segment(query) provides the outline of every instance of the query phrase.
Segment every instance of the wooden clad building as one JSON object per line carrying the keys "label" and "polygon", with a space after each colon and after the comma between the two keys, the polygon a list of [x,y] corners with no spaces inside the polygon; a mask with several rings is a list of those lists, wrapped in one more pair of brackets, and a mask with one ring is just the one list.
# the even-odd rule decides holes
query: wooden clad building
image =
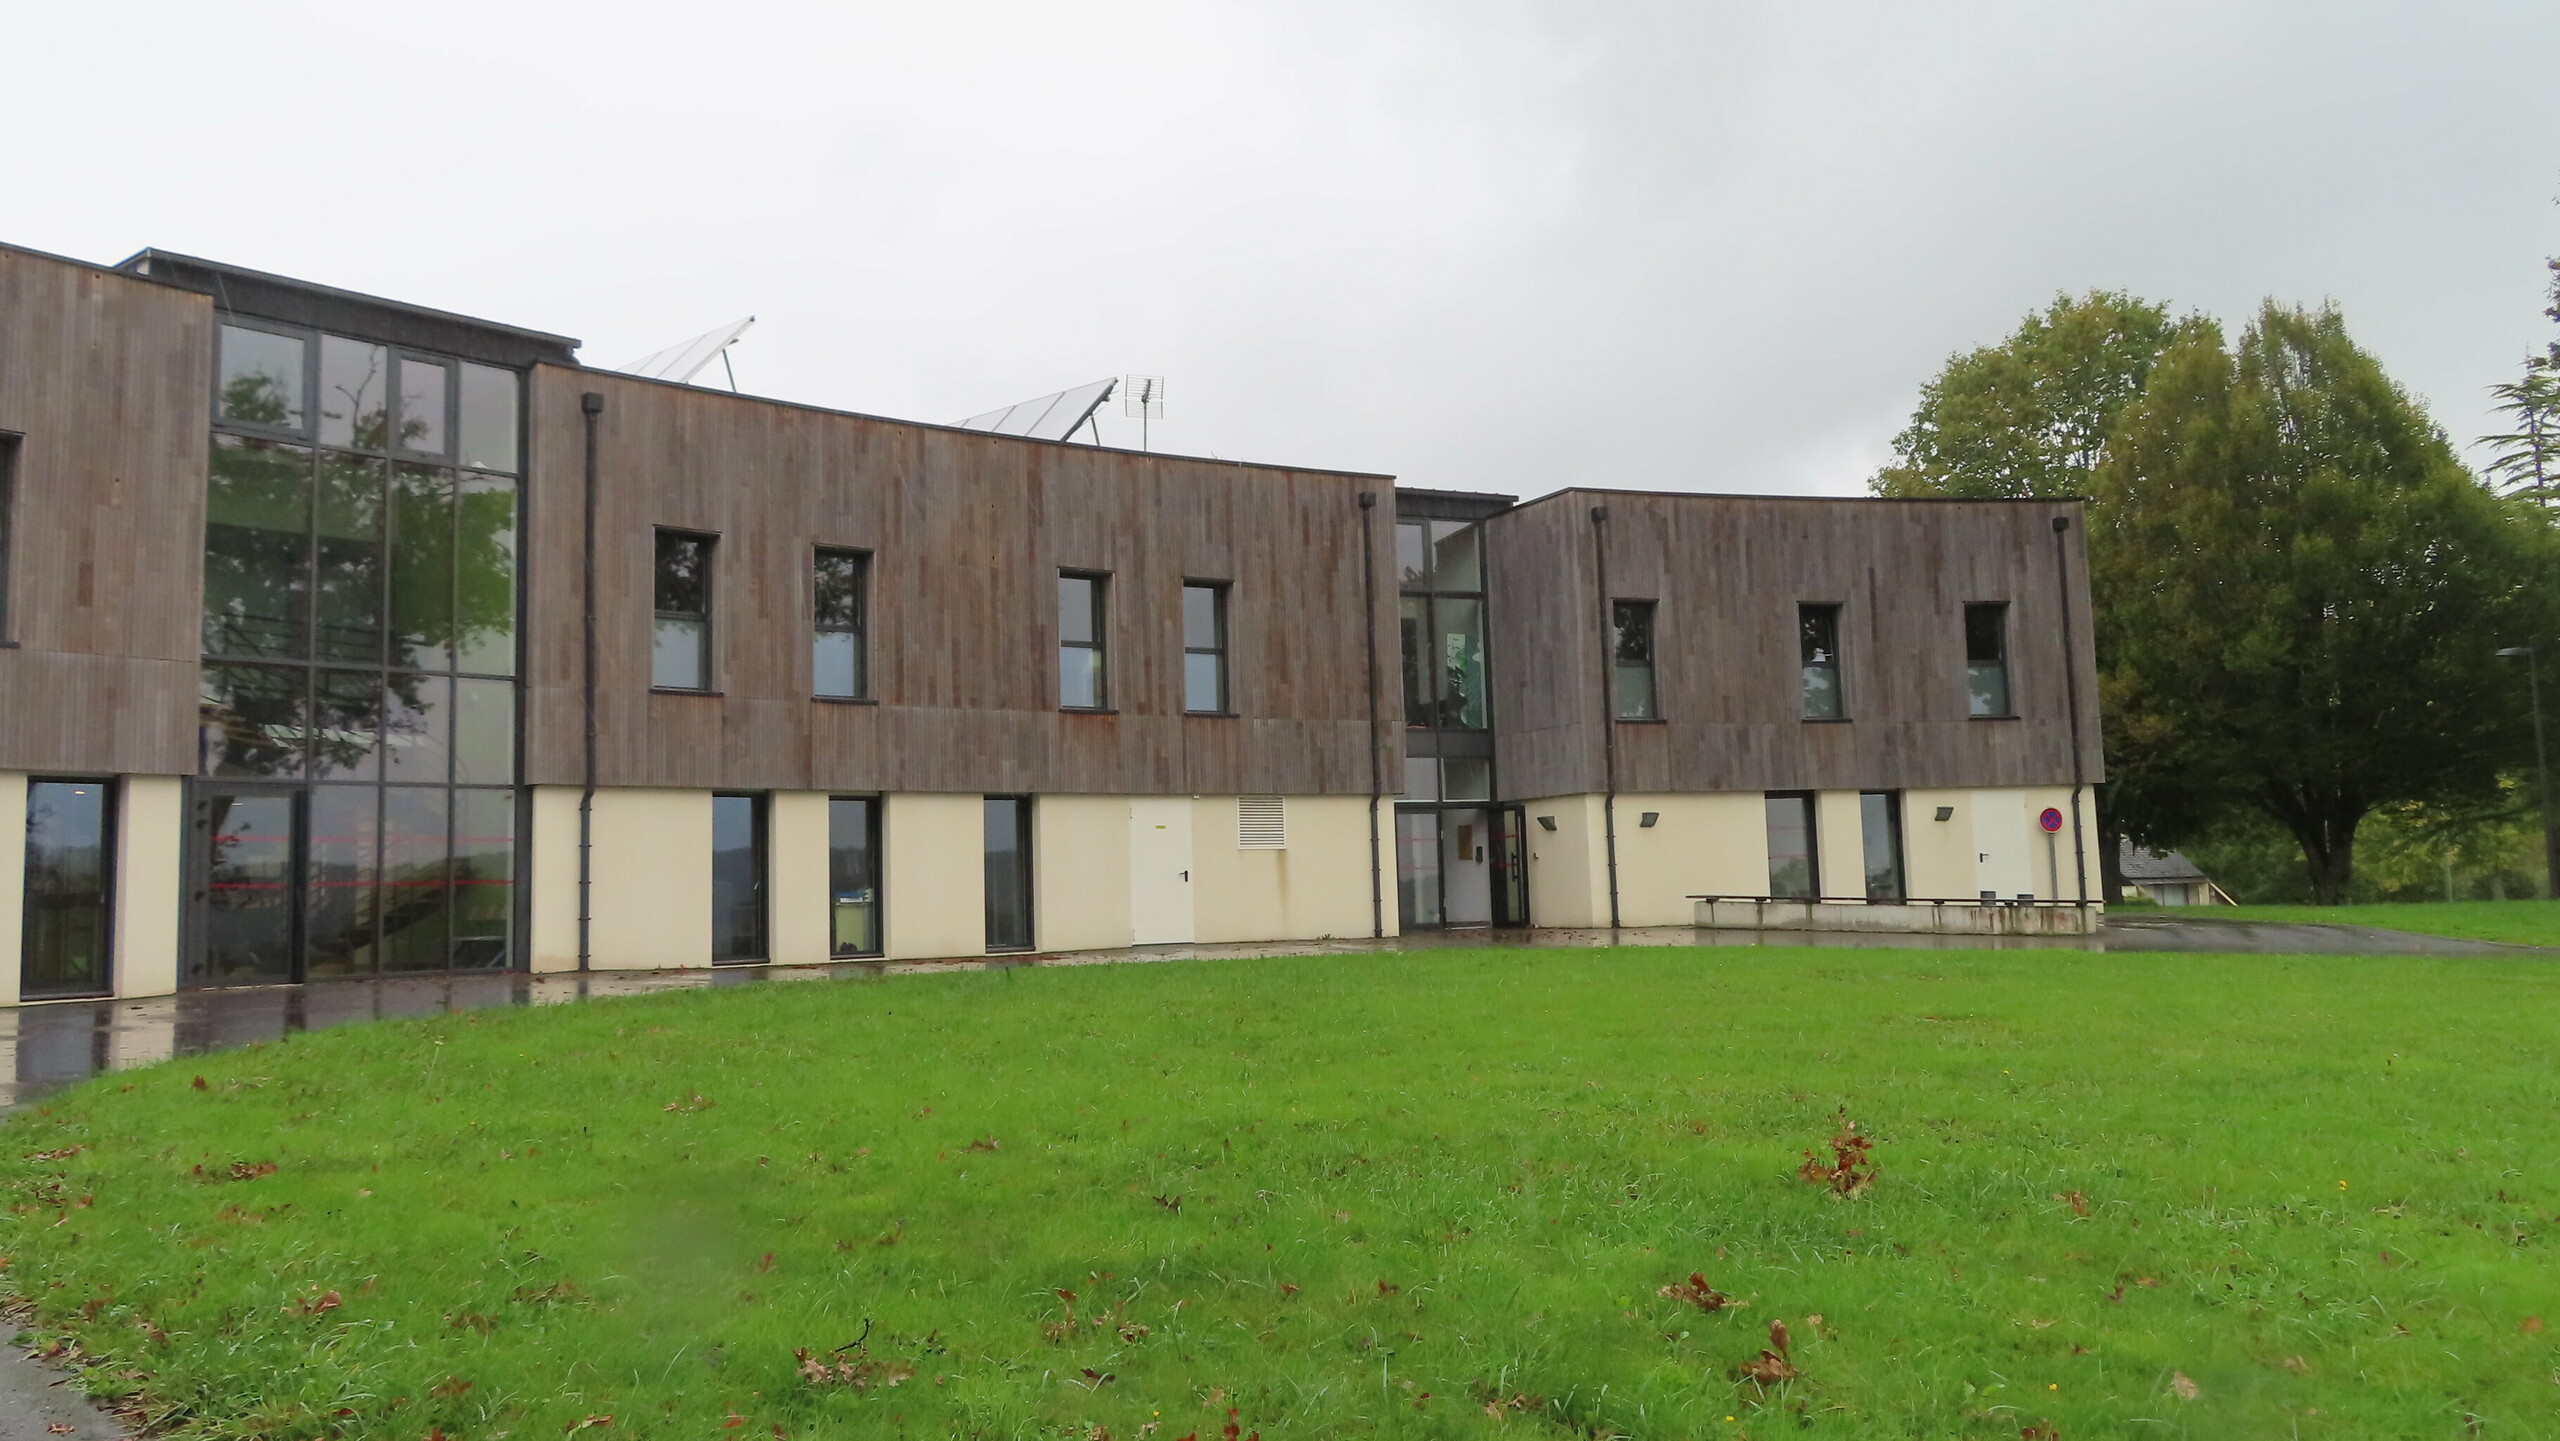
{"label": "wooden clad building", "polygon": [[2094,915],[2070,883],[2099,753],[2076,509],[2048,504],[1928,504],[1573,491],[1540,500],[1398,489],[1384,476],[1141,453],[827,410],[584,367],[575,340],[159,251],[106,267],[0,247],[0,811],[26,820],[0,827],[0,1001],[398,974],[751,964],[1351,936],[1468,925],[1790,924],[1918,915]]}

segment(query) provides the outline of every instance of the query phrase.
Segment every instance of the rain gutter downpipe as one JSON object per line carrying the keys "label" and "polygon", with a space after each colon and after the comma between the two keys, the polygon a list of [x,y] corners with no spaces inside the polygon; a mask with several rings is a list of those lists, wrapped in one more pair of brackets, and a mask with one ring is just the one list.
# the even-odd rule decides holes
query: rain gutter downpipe
{"label": "rain gutter downpipe", "polygon": [[1369,843],[1372,880],[1373,939],[1383,939],[1383,887],[1380,845],[1379,809],[1383,798],[1382,764],[1380,754],[1380,693],[1377,645],[1377,579],[1375,561],[1375,525],[1371,514],[1377,506],[1377,492],[1363,490],[1357,501],[1361,512],[1365,623],[1364,632],[1367,667],[1367,711],[1364,721],[1370,768]]}
{"label": "rain gutter downpipe", "polygon": [[588,391],[580,397],[585,437],[582,574],[583,668],[583,781],[579,808],[578,931],[577,971],[584,973],[592,970],[592,864],[593,810],[598,774],[597,520],[598,514],[598,428],[605,401],[601,393]]}
{"label": "rain gutter downpipe", "polygon": [[1599,701],[1604,747],[1604,828],[1610,929],[1620,929],[1621,917],[1615,815],[1618,781],[1616,760],[1614,704],[1611,693],[1613,633],[1608,568],[1608,508],[1600,504],[1589,511],[1594,530],[1598,589],[1600,637],[1599,656]]}
{"label": "rain gutter downpipe", "polygon": [[2078,894],[2077,905],[2084,913],[2090,902],[2087,873],[2087,851],[2083,822],[2085,769],[2070,590],[2070,571],[2066,536],[2071,524],[2067,515],[2055,515],[2050,522],[2054,536],[2063,645],[2073,784],[2072,822]]}

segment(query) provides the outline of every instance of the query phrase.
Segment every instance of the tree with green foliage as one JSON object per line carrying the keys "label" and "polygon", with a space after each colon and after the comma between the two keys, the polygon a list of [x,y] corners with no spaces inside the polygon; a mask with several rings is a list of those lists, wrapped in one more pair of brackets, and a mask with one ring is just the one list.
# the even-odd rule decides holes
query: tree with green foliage
{"label": "tree with green foliage", "polygon": [[[2514,430],[2481,438],[2494,449],[2485,468],[2490,477],[2514,493],[2548,506],[2560,502],[2560,340],[2554,340],[2541,355],[2527,356],[2518,379],[2490,387],[2498,412],[2510,418]],[[2560,257],[2546,262],[2552,275],[2546,316],[2560,322]]]}
{"label": "tree with green foliage", "polygon": [[2192,794],[2219,794],[2264,813],[2301,845],[2316,901],[2346,900],[2359,822],[2376,807],[2399,802],[2454,804],[2493,796],[2501,769],[2523,754],[2524,707],[2514,667],[2494,656],[2499,647],[2548,632],[2553,532],[2543,513],[2478,484],[2419,406],[2348,335],[2336,311],[2303,312],[2269,303],[2229,350],[2215,325],[2189,326],[2161,355],[2138,398],[2122,411],[2097,473],[2091,552],[2112,705],[2109,721],[2168,736]]}
{"label": "tree with green foliage", "polygon": [[1955,356],[1925,388],[1911,424],[1894,439],[1896,459],[1874,477],[1873,491],[1887,497],[2062,498],[2086,496],[2118,411],[2140,392],[2158,355],[2187,322],[2171,320],[2167,308],[2120,292],[2093,291],[2079,298],[2061,294],[2001,343]]}

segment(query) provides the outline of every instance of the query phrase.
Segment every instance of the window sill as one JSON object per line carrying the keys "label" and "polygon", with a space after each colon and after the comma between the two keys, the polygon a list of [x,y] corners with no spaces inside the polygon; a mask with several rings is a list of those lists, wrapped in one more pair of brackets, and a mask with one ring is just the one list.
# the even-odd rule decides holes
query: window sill
{"label": "window sill", "polygon": [[1187,710],[1182,713],[1187,718],[1212,719],[1241,719],[1241,713],[1231,710],[1202,711],[1198,710]]}
{"label": "window sill", "polygon": [[651,686],[649,690],[650,694],[655,695],[724,698],[724,693],[716,690]]}
{"label": "window sill", "polygon": [[1658,716],[1646,717],[1638,717],[1618,716],[1613,718],[1615,723],[1625,725],[1664,725],[1668,723],[1666,718]]}
{"label": "window sill", "polygon": [[0,649],[15,649],[20,648],[20,642],[14,639],[0,639]]}
{"label": "window sill", "polygon": [[1115,707],[1073,707],[1063,706],[1059,708],[1061,714],[1093,716],[1116,716],[1121,713]]}
{"label": "window sill", "polygon": [[881,702],[875,697],[816,695],[811,698],[814,702],[824,704],[866,706],[876,706]]}
{"label": "window sill", "polygon": [[1800,718],[1804,724],[1815,725],[1843,725],[1853,723],[1853,718],[1844,716],[1830,717],[1816,717],[1808,716]]}
{"label": "window sill", "polygon": [[2014,714],[1991,715],[1969,714],[1968,719],[1974,721],[2005,722],[2013,722],[2021,719],[2020,715]]}

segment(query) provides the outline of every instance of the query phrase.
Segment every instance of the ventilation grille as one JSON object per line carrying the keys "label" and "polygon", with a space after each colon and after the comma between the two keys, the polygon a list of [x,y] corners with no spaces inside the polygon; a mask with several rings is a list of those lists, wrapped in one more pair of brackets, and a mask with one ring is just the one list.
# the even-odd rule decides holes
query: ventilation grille
{"label": "ventilation grille", "polygon": [[1277,796],[1248,796],[1238,798],[1238,846],[1246,850],[1286,850],[1285,809],[1283,799]]}

